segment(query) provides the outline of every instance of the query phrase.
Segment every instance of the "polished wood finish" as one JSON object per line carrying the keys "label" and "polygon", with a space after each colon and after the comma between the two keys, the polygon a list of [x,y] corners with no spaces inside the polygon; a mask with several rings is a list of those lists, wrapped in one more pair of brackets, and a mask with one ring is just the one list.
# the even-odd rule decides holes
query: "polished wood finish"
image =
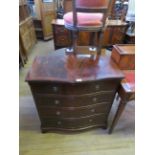
{"label": "polished wood finish", "polygon": [[[105,47],[111,46],[115,44],[122,44],[124,41],[125,33],[128,26],[126,22],[122,22],[119,20],[109,20],[107,24],[107,27],[104,32],[104,36],[102,42],[102,46]],[[63,19],[53,19],[51,25],[52,23],[53,35],[55,49],[59,49],[59,48],[71,46],[71,33],[64,27],[64,23]],[[91,37],[89,33],[87,32],[79,32],[77,40],[77,44],[81,46],[86,46],[90,45],[89,42],[89,38]],[[95,41],[96,43],[96,40]]]}
{"label": "polished wood finish", "polygon": [[111,58],[114,60],[121,70],[134,70],[135,68],[135,45],[131,44],[132,45],[128,44],[129,45],[123,44],[125,45],[115,45],[113,46]]}
{"label": "polished wood finish", "polygon": [[52,130],[74,131],[78,131],[95,127],[107,127],[107,121],[108,117],[113,101],[116,91],[119,85],[120,81],[124,76],[120,70],[110,58],[109,56],[101,56],[86,54],[81,54],[80,50],[78,55],[70,54],[66,54],[64,49],[60,49],[46,56],[36,57],[32,66],[30,70],[27,75],[26,80],[29,84],[33,95],[40,119],[41,123],[41,128],[42,132],[46,132]]}

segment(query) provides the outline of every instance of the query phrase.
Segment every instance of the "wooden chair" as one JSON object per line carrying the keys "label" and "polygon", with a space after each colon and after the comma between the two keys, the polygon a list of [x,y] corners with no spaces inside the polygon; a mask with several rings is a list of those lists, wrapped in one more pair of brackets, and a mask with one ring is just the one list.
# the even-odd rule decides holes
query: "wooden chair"
{"label": "wooden chair", "polygon": [[[112,0],[73,0],[72,5],[72,7],[73,11],[66,13],[65,13],[63,18],[64,18],[65,27],[71,31],[72,33],[72,44],[70,50],[68,47],[66,51],[76,53],[77,51],[77,40],[79,31],[83,31],[92,32],[89,34],[91,34],[89,42],[89,48],[87,48],[91,51],[97,51],[97,54],[100,55],[101,53],[102,43],[103,37],[103,33],[106,27],[106,21],[108,13],[111,3]],[[97,34],[97,43],[95,46],[95,34]]]}

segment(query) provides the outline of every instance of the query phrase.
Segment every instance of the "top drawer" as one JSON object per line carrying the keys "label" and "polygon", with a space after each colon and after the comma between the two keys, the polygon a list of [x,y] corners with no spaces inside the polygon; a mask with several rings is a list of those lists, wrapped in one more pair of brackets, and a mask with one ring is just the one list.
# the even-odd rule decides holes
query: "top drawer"
{"label": "top drawer", "polygon": [[111,91],[111,92],[115,91],[119,83],[119,81],[115,80],[105,80],[103,81],[91,82],[85,83],[67,84],[49,83],[31,83],[30,85],[33,92],[34,93],[54,94],[59,94],[68,95],[72,94],[73,95],[87,94],[95,92],[106,91]]}

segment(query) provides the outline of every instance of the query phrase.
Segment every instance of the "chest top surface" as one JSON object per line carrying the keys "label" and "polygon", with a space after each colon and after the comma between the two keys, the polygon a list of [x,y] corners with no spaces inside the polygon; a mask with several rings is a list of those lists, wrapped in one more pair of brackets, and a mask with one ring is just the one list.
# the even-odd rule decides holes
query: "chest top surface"
{"label": "chest top surface", "polygon": [[125,76],[124,75],[111,59],[110,56],[103,55],[99,56],[90,57],[90,55],[76,55],[76,56],[72,54],[68,55],[65,53],[65,49],[60,49],[50,53],[49,55],[36,57],[33,63],[31,68],[28,73],[26,79],[26,81],[30,82],[35,81],[39,81],[64,82],[73,83],[78,82],[82,82],[106,79],[113,79],[111,78],[121,79]]}

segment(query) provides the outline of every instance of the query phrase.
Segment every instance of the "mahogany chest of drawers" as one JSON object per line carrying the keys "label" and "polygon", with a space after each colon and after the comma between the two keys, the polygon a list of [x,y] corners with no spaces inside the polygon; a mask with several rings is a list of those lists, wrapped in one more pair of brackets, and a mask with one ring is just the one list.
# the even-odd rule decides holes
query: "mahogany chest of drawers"
{"label": "mahogany chest of drawers", "polygon": [[113,61],[111,60],[109,56],[102,56],[88,57],[88,55],[65,55],[65,49],[61,49],[51,53],[50,55],[37,57],[36,58],[26,78],[26,80],[30,86],[41,123],[41,132],[54,131],[79,131],[95,127],[100,127],[107,128],[107,123],[108,117],[113,101],[115,94],[120,82],[124,75],[122,73],[117,67]]}

